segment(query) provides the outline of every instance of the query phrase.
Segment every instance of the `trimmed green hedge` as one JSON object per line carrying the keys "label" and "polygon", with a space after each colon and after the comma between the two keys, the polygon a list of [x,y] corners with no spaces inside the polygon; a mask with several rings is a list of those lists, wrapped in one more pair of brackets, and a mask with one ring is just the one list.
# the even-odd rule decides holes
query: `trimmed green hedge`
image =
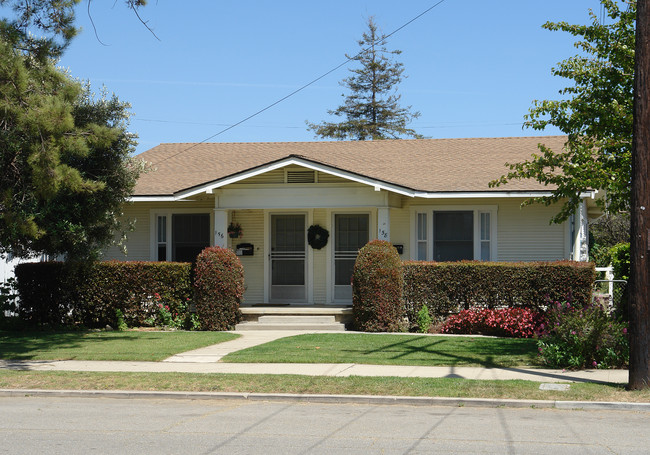
{"label": "trimmed green hedge", "polygon": [[434,262],[408,261],[404,264],[404,298],[406,315],[412,326],[417,320],[417,315],[422,305],[427,305],[432,316],[438,319],[451,313],[456,313],[464,309],[516,307],[525,307],[543,311],[550,302],[563,301],[571,301],[580,304],[587,304],[591,301],[595,275],[595,264],[568,261],[546,262],[488,262],[470,261],[439,263]]}
{"label": "trimmed green hedge", "polygon": [[367,244],[360,250],[354,266],[352,281],[353,291],[353,309],[354,325],[357,330],[373,332],[390,331],[397,331],[401,329],[404,310],[402,303],[402,292],[404,280],[402,272],[402,263],[396,250],[390,243],[385,241],[373,240]]}
{"label": "trimmed green hedge", "polygon": [[244,272],[243,267],[239,259],[232,250],[216,246],[206,248],[198,255],[195,267],[194,290],[196,308],[201,324],[201,330],[230,330],[241,320],[242,316],[240,305],[244,292]]}
{"label": "trimmed green hedge", "polygon": [[107,324],[116,327],[116,309],[121,311],[128,326],[143,326],[147,318],[154,316],[158,309],[157,305],[162,302],[170,308],[170,312],[181,314],[186,312],[192,293],[190,282],[191,265],[187,263],[143,262],[124,262],[111,261],[77,265],[66,264],[61,262],[27,263],[16,266],[17,286],[20,298],[19,317],[31,325],[66,326],[78,325],[90,328],[104,328]]}

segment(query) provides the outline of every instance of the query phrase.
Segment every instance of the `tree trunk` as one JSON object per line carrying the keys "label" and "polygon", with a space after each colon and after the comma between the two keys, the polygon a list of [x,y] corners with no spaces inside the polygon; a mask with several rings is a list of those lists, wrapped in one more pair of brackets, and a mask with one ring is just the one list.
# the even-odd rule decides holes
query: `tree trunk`
{"label": "tree trunk", "polygon": [[650,297],[650,272],[648,258],[650,251],[650,197],[648,181],[649,177],[650,133],[650,20],[647,0],[638,0],[637,11],[634,98],[634,125],[632,156],[631,240],[631,265],[629,289],[630,321],[630,352],[629,389],[636,390],[650,387],[650,357],[649,353],[650,325],[649,301]]}

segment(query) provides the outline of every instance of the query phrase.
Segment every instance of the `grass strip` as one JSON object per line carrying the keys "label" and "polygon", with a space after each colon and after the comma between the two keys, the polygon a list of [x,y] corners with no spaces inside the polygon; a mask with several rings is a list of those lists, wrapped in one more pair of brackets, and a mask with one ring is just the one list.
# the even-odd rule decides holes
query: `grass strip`
{"label": "grass strip", "polygon": [[650,402],[650,391],[626,391],[624,385],[614,384],[572,383],[568,391],[540,391],[538,382],[519,380],[473,380],[454,378],[408,378],[386,377],[330,377],[291,375],[202,374],[178,373],[137,373],[73,372],[44,372],[1,370],[0,375],[0,388],[7,389],[127,390],[150,391],[223,392],[363,395],[374,395],[511,399],[589,401]]}
{"label": "grass strip", "polygon": [[112,360],[135,361],[160,361],[175,354],[235,339],[240,336],[235,334],[219,332],[155,331],[103,331],[87,332],[83,331],[69,332],[12,332],[0,331],[0,358],[15,360]]}
{"label": "grass strip", "polygon": [[395,334],[344,333],[340,334],[322,333],[300,335],[284,338],[229,354],[221,361],[236,363],[350,363],[386,365],[439,366],[470,366],[493,367],[533,366],[537,363],[537,346],[535,340],[527,339],[476,337],[460,337]]}

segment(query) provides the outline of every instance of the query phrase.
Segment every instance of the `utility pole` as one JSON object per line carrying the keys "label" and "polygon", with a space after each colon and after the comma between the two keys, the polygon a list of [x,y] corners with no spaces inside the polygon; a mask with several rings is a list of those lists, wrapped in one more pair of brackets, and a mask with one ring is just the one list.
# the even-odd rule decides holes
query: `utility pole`
{"label": "utility pole", "polygon": [[650,144],[650,20],[648,6],[649,0],[637,0],[634,95],[632,163],[631,232],[631,265],[629,289],[630,339],[630,363],[628,388],[633,391],[650,387],[650,271],[648,257],[650,253],[650,188],[649,184]]}

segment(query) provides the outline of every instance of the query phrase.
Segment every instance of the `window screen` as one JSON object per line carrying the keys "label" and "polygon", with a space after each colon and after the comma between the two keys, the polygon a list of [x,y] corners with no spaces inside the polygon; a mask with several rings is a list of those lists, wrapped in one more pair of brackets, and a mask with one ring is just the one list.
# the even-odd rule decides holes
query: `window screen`
{"label": "window screen", "polygon": [[471,260],[474,258],[473,231],[473,211],[435,211],[433,214],[434,261],[450,261]]}
{"label": "window screen", "polygon": [[210,245],[210,218],[209,214],[172,214],[172,260],[178,262],[194,262],[199,253],[205,248]]}

